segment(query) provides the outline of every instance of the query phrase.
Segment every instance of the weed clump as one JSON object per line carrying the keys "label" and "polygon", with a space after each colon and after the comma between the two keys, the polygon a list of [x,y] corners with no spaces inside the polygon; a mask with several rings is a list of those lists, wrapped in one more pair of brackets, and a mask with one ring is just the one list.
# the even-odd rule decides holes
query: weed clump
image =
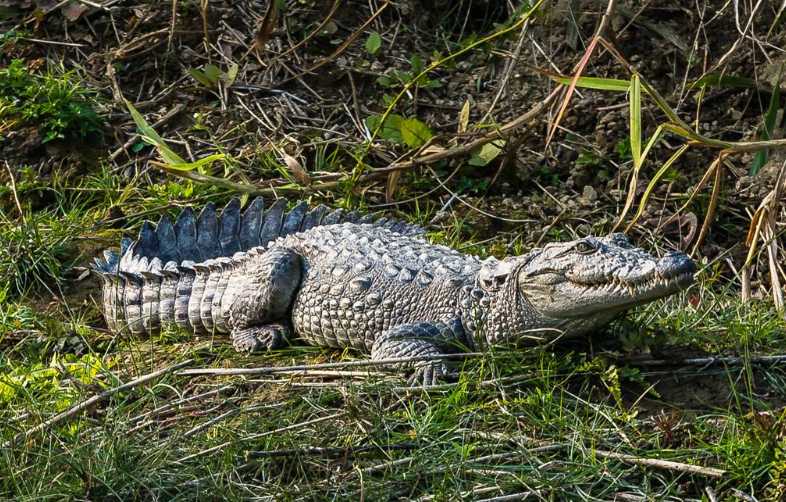
{"label": "weed clump", "polygon": [[58,287],[63,273],[68,267],[69,258],[72,252],[71,247],[78,223],[68,217],[44,213],[32,213],[20,222],[11,221],[0,209],[0,284],[7,284],[9,296],[14,297],[25,294],[33,288],[48,290]]}
{"label": "weed clump", "polygon": [[41,144],[56,140],[77,140],[81,141],[94,140],[101,137],[103,121],[95,109],[95,100],[90,92],[76,83],[71,72],[67,72],[60,75],[50,73],[39,75],[32,73],[21,60],[14,60],[5,68],[0,69],[0,142],[4,139],[7,132],[21,127],[30,126],[37,128],[41,138]]}

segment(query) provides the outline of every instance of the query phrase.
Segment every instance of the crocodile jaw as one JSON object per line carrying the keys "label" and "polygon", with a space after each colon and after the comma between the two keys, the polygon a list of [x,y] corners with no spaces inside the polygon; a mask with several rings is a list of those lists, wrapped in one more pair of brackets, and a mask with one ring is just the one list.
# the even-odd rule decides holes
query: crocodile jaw
{"label": "crocodile jaw", "polygon": [[545,248],[527,264],[519,275],[519,289],[543,318],[555,320],[558,325],[563,321],[581,318],[586,320],[582,325],[602,324],[606,320],[629,308],[671,295],[692,285],[696,266],[687,255],[679,252],[672,252],[659,259],[642,250],[634,247],[623,236],[615,235],[603,238],[588,238],[596,250],[592,253],[575,251],[576,241]]}

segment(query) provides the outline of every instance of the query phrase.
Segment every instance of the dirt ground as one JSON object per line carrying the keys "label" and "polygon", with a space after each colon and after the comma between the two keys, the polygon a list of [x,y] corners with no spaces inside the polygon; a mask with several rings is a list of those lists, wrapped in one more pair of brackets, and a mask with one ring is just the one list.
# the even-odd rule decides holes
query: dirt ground
{"label": "dirt ground", "polygon": [[[108,161],[112,170],[159,184],[165,176],[148,163],[155,151],[132,142],[134,127],[121,100],[131,100],[165,138],[179,138],[173,146],[194,159],[219,149],[233,159],[234,176],[265,188],[287,181],[269,168],[266,156],[281,158],[282,151],[297,160],[312,183],[335,169],[376,170],[397,159],[417,157],[417,152],[384,140],[373,143],[359,165],[351,156],[369,133],[365,118],[385,111],[385,103],[412,72],[412,61],[422,67],[468,34],[487,32],[510,16],[509,6],[493,2],[407,2],[339,6],[319,1],[290,4],[265,28],[265,5],[253,2],[209,2],[203,11],[198,2],[175,2],[174,22],[170,4],[119,2],[104,10],[85,4],[29,1],[7,7],[6,26],[17,23],[7,35],[1,62],[22,58],[32,68],[60,67],[76,72],[99,96],[107,120],[102,144],[42,143],[34,124],[9,132],[0,145],[0,155],[14,165],[32,165],[41,177],[66,164],[75,177],[95,170],[97,162]],[[435,162],[423,168],[403,170],[394,193],[386,193],[384,180],[322,191],[306,187],[301,192],[331,199],[346,196],[371,208],[411,212],[416,203],[436,207],[468,222],[469,231],[481,239],[511,230],[528,246],[541,240],[542,228],[566,227],[578,233],[611,227],[624,204],[630,171],[626,97],[620,93],[580,90],[570,104],[551,145],[544,147],[546,131],[558,105],[514,133],[497,159],[482,167],[452,162]],[[765,90],[777,74],[784,34],[771,29],[764,43],[739,42],[733,7],[726,2],[706,3],[701,14],[676,2],[649,2],[642,8],[620,4],[609,21],[620,55],[666,98],[680,116],[714,138],[731,141],[756,139],[769,99]],[[541,72],[570,74],[598,22],[599,6],[575,1],[550,4],[521,35],[514,33],[437,67],[399,103],[397,112],[427,123],[436,136],[426,148],[445,149],[465,144],[480,132],[518,117],[544,99],[555,84]],[[633,231],[642,237],[658,229],[670,244],[686,248],[694,243],[707,205],[707,188],[675,221],[662,225],[684,201],[681,196],[707,171],[718,149],[696,147],[677,161]],[[711,260],[739,242],[739,234],[751,221],[743,208],[754,209],[773,182],[781,162],[774,158],[758,177],[745,176],[753,156],[744,152],[728,159],[716,221],[699,250]],[[719,74],[756,77],[759,88],[707,87],[699,107],[693,82]],[[605,51],[598,51],[584,71],[587,75],[628,79],[627,69]],[[237,64],[234,81],[209,90],[188,73],[212,63],[225,72]],[[651,102],[644,101],[644,137],[648,138],[665,118]],[[652,167],[664,162],[678,143],[669,137],[653,149]],[[468,103],[470,131],[456,133],[463,104]],[[381,47],[372,55],[364,45],[370,31],[380,35]],[[752,22],[763,26],[772,14],[767,7],[758,11]],[[455,204],[447,190],[460,190],[469,204]],[[655,169],[644,167],[638,189],[643,190]],[[436,187],[429,168],[441,179],[451,177],[445,190]],[[737,263],[747,250],[737,245],[729,256]],[[332,158],[331,166],[316,161]]]}

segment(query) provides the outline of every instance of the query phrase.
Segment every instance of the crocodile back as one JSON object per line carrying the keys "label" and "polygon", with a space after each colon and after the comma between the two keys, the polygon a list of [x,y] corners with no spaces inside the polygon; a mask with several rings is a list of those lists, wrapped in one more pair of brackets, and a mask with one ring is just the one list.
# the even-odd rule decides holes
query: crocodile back
{"label": "crocodile back", "polygon": [[120,253],[106,251],[104,257],[95,259],[95,271],[107,273],[138,273],[149,270],[154,259],[161,267],[172,261],[178,266],[184,262],[198,263],[222,257],[232,257],[235,253],[266,245],[273,240],[318,226],[350,222],[374,224],[403,235],[417,235],[425,232],[422,228],[399,220],[333,209],[320,205],[310,209],[306,201],[298,201],[288,212],[286,199],[278,199],[266,207],[264,199],[258,196],[241,212],[239,199],[233,198],[220,212],[213,203],[207,203],[197,216],[191,207],[184,208],[174,221],[167,215],[163,215],[157,224],[145,220],[136,240],[122,239]]}

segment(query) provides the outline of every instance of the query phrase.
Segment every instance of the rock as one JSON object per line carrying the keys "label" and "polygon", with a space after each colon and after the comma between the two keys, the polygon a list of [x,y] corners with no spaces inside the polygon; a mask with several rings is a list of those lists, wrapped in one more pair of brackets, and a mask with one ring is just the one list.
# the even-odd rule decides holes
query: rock
{"label": "rock", "polygon": [[595,189],[590,185],[585,185],[583,189],[583,194],[579,197],[579,201],[581,205],[586,206],[592,205],[592,203],[598,199],[598,195]]}

